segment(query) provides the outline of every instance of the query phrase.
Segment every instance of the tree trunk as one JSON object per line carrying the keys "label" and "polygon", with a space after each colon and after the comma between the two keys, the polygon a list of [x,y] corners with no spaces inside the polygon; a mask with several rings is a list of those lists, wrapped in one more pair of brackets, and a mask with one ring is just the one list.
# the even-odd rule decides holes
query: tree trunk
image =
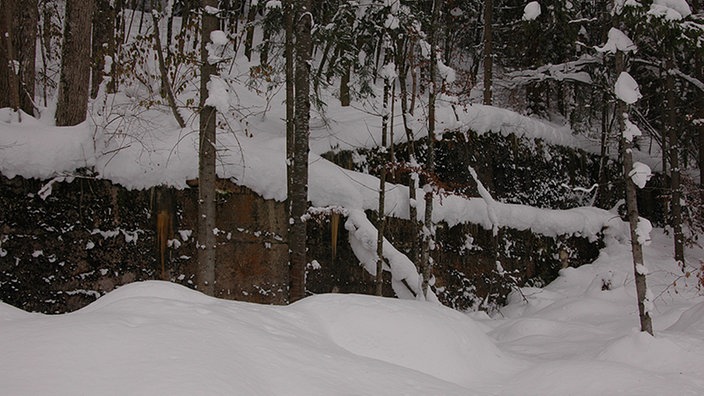
{"label": "tree trunk", "polygon": [[[204,293],[213,297],[215,293],[216,243],[217,243],[216,228],[216,153],[216,108],[205,104],[208,97],[208,83],[213,75],[217,75],[217,66],[209,63],[207,45],[210,41],[210,33],[218,29],[219,23],[217,17],[208,13],[203,13],[201,24],[201,59],[200,108],[199,148],[198,219],[198,239],[197,243],[199,269],[198,274],[198,288]],[[217,0],[202,0],[202,7],[217,7]]]}
{"label": "tree trunk", "polygon": [[483,80],[484,84],[483,97],[483,104],[488,105],[492,105],[492,93],[493,71],[493,31],[492,27],[493,17],[493,0],[484,0],[483,27],[483,51],[484,55],[483,60]]}
{"label": "tree trunk", "polygon": [[[631,246],[633,261],[639,314],[641,330],[653,334],[651,315],[646,308],[647,293],[646,274],[640,269],[644,268],[642,246],[638,239],[637,228],[638,230],[639,217],[636,194],[636,187],[632,179],[629,174],[633,167],[632,150],[632,142],[624,138],[625,124],[624,116],[627,111],[627,106],[622,100],[617,100],[616,116],[618,121],[619,130],[621,134],[621,140],[620,144],[623,161],[623,176],[625,184],[627,212],[630,228]],[[625,69],[625,64],[623,52],[617,51],[616,56],[616,75],[619,76]]]}
{"label": "tree trunk", "polygon": [[251,62],[251,56],[253,44],[254,28],[255,30],[254,22],[256,14],[257,9],[257,5],[254,1],[250,1],[248,13],[247,18],[246,30],[246,34],[244,46],[244,53],[246,58]]}
{"label": "tree trunk", "polygon": [[94,5],[92,0],[67,0],[61,68],[57,106],[55,118],[57,126],[72,126],[86,121],[90,82],[91,24]]}
{"label": "tree trunk", "polygon": [[0,9],[0,16],[3,18],[0,21],[0,56],[0,71],[2,71],[0,78],[0,88],[3,92],[7,92],[7,95],[0,95],[0,107],[9,107],[16,111],[19,111],[19,85],[18,78],[19,67],[14,49],[13,40],[14,33],[13,26],[16,11],[13,2],[8,3],[2,2]]}
{"label": "tree trunk", "polygon": [[[382,160],[382,165],[380,170],[379,199],[378,205],[377,244],[376,288],[376,296],[383,296],[383,243],[384,239],[386,218],[385,211],[385,193],[387,169],[386,168],[387,162]],[[385,157],[387,153],[386,151],[389,144],[388,140],[389,122],[389,115],[390,87],[391,81],[386,75],[384,79],[383,98],[382,123],[381,156]],[[391,58],[389,51],[387,49],[385,57],[385,65],[388,65]]]}
{"label": "tree trunk", "polygon": [[290,264],[290,301],[294,302],[305,297],[306,238],[307,234],[305,221],[303,217],[306,213],[308,208],[308,172],[310,93],[310,66],[312,50],[312,41],[311,30],[313,21],[310,6],[310,0],[297,0],[296,27],[295,102],[295,132],[293,174],[289,198],[291,202],[291,232],[289,236]]}
{"label": "tree trunk", "polygon": [[160,36],[159,23],[156,12],[152,10],[152,19],[154,27],[155,37],[155,49],[157,56],[161,80],[162,92],[162,96],[165,96],[172,113],[180,128],[185,128],[186,124],[177,107],[172,87],[168,75],[167,67],[164,59]]}
{"label": "tree trunk", "polygon": [[670,180],[671,200],[670,204],[671,210],[671,225],[673,229],[674,243],[674,257],[680,267],[684,270],[685,261],[684,256],[684,237],[682,227],[682,217],[681,204],[682,194],[680,182],[679,140],[677,134],[677,129],[675,94],[675,83],[673,74],[671,72],[674,68],[672,59],[667,59],[666,72],[666,93],[667,105],[666,109],[667,113],[667,134],[669,142],[669,155],[671,174]]}
{"label": "tree trunk", "polygon": [[109,0],[96,0],[96,8],[93,19],[92,60],[92,65],[91,88],[90,97],[94,99],[96,98],[104,76],[105,60],[105,56],[108,55],[115,59],[114,52],[115,45],[114,22],[115,19],[114,10]]}
{"label": "tree trunk", "polygon": [[19,63],[19,92],[20,108],[25,112],[32,115],[36,106],[34,102],[35,82],[36,49],[38,18],[38,5],[37,0],[26,0],[19,3],[22,5],[17,13],[16,30],[14,37],[14,42],[15,54]]}
{"label": "tree trunk", "polygon": [[429,88],[428,111],[428,151],[425,169],[427,173],[425,191],[425,208],[423,234],[423,242],[421,248],[422,282],[422,290],[424,298],[427,298],[427,294],[432,271],[432,259],[429,252],[433,249],[434,227],[432,220],[433,202],[434,195],[431,177],[434,173],[435,166],[434,162],[435,130],[435,105],[437,93],[436,72],[438,59],[436,50],[437,42],[437,32],[439,28],[437,25],[443,4],[442,0],[435,0],[433,6],[433,11],[430,30],[430,38],[429,42],[431,50],[429,69]]}

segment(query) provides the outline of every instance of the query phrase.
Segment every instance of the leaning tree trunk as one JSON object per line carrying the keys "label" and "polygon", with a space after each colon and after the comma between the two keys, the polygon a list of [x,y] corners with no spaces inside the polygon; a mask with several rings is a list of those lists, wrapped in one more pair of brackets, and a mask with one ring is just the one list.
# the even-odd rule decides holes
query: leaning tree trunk
{"label": "leaning tree trunk", "polygon": [[289,192],[290,206],[290,220],[291,224],[289,238],[290,264],[290,301],[294,302],[305,297],[306,238],[307,234],[304,216],[308,208],[308,167],[310,100],[310,66],[312,51],[312,17],[310,5],[310,0],[297,0],[296,27],[295,102],[295,128],[294,157],[291,187]]}
{"label": "leaning tree trunk", "polygon": [[[631,246],[633,261],[638,306],[641,330],[653,334],[652,321],[649,311],[646,307],[647,295],[646,274],[644,270],[644,264],[642,246],[639,240],[638,230],[639,216],[637,204],[636,189],[635,184],[630,175],[631,170],[633,169],[632,148],[632,142],[628,139],[624,138],[625,124],[624,114],[627,112],[627,105],[622,101],[617,99],[616,117],[617,117],[619,130],[621,134],[621,140],[620,144],[623,163],[623,176],[625,184],[627,213],[630,228]],[[625,64],[623,52],[617,51],[616,56],[616,75],[619,76],[625,69]]]}
{"label": "leaning tree trunk", "polygon": [[91,24],[94,5],[92,0],[67,0],[63,47],[57,106],[55,118],[57,126],[69,126],[76,125],[86,120],[87,107],[89,95],[91,50]]}
{"label": "leaning tree trunk", "polygon": [[[198,221],[198,288],[208,295],[214,296],[215,291],[216,245],[217,241],[216,230],[216,131],[216,109],[212,106],[205,104],[208,97],[208,83],[213,75],[217,75],[217,66],[208,62],[208,51],[207,46],[210,41],[210,33],[218,29],[219,23],[217,16],[207,13],[203,13],[201,24],[201,54],[200,113],[199,146]],[[202,7],[217,7],[217,0],[202,0]]]}

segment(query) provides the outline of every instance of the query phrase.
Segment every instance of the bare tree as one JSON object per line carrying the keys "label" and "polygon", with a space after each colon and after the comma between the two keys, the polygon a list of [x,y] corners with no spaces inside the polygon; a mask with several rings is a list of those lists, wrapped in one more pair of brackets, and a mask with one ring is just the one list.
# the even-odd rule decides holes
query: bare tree
{"label": "bare tree", "polygon": [[[199,151],[198,216],[198,242],[197,240],[199,269],[198,276],[198,288],[208,295],[214,295],[215,291],[216,243],[216,218],[217,214],[216,207],[216,109],[212,106],[206,104],[209,95],[208,84],[217,73],[217,65],[210,63],[208,59],[208,45],[211,33],[219,28],[219,20],[215,15],[204,11],[202,15],[201,28],[202,32],[201,45],[201,61],[200,108]],[[203,9],[217,8],[217,0],[201,0]]]}
{"label": "bare tree", "polygon": [[57,106],[55,118],[57,126],[69,126],[76,125],[86,120],[89,95],[90,79],[91,47],[91,26],[94,4],[94,0],[67,0],[60,76]]}
{"label": "bare tree", "polygon": [[[425,170],[428,176],[434,174],[435,164],[435,155],[434,151],[435,143],[435,114],[436,98],[438,89],[436,80],[438,56],[437,55],[437,39],[439,27],[438,22],[443,4],[443,0],[434,0],[432,16],[429,36],[430,52],[430,60],[428,76],[429,80],[428,119],[428,151],[426,162]],[[427,299],[427,292],[432,272],[432,259],[430,256],[430,252],[433,242],[433,224],[432,220],[433,202],[434,194],[431,180],[426,180],[425,207],[423,233],[423,242],[421,248],[421,257],[420,261],[422,269],[422,290],[423,294]]]}
{"label": "bare tree", "polygon": [[295,59],[295,118],[294,156],[290,187],[288,196],[290,201],[290,224],[289,241],[290,263],[290,301],[294,302],[305,297],[306,240],[307,236],[306,225],[304,217],[308,208],[308,163],[309,141],[310,95],[310,76],[312,49],[312,23],[311,4],[310,0],[296,0],[295,24],[296,28]]}
{"label": "bare tree", "polygon": [[[36,50],[38,19],[38,5],[36,0],[27,0],[14,5],[12,1],[3,0],[0,4],[0,26],[0,31],[4,38],[3,44],[0,48],[0,70],[7,68],[0,78],[0,87],[7,86],[10,79],[15,82],[3,92],[10,92],[6,100],[17,100],[16,104],[26,113],[33,114],[36,107],[34,103]],[[0,99],[0,106],[7,105],[14,108],[15,106]],[[12,65],[4,59],[12,59]],[[12,77],[7,72],[13,72]]]}
{"label": "bare tree", "polygon": [[483,92],[483,104],[488,105],[492,105],[492,93],[493,71],[493,31],[492,27],[493,17],[493,0],[484,0],[483,25],[483,81],[484,85]]}
{"label": "bare tree", "polygon": [[[649,311],[646,307],[647,301],[647,293],[646,276],[643,257],[642,245],[639,239],[638,231],[639,227],[639,216],[636,193],[636,186],[632,178],[633,161],[632,154],[632,143],[630,139],[625,137],[626,126],[625,123],[625,115],[628,113],[627,104],[621,100],[617,100],[616,109],[616,115],[621,136],[620,142],[622,161],[623,159],[623,174],[626,190],[626,197],[627,215],[630,227],[631,247],[633,260],[637,299],[638,305],[641,330],[653,334],[652,321]],[[624,54],[620,51],[616,51],[616,75],[619,76],[625,71],[625,65]]]}

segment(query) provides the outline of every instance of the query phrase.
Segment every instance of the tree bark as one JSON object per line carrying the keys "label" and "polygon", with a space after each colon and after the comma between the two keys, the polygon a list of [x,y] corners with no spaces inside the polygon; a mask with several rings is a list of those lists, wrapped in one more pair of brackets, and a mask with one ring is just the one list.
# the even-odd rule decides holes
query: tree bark
{"label": "tree bark", "polygon": [[666,69],[666,94],[667,104],[666,108],[667,114],[667,134],[669,142],[670,180],[671,200],[670,204],[671,210],[671,225],[673,229],[674,245],[674,258],[683,270],[685,263],[684,252],[684,237],[682,227],[682,213],[681,200],[682,196],[679,154],[679,140],[677,134],[677,122],[675,96],[675,84],[674,77],[672,73],[674,66],[672,58],[667,60]]}
{"label": "tree bark", "polygon": [[155,49],[157,56],[161,80],[161,83],[163,94],[166,98],[173,115],[180,128],[185,128],[186,124],[177,107],[171,83],[168,76],[167,66],[164,59],[160,36],[159,21],[154,10],[152,13],[152,19],[154,27],[155,39]]}
{"label": "tree bark", "polygon": [[91,37],[91,24],[94,5],[93,0],[67,0],[61,68],[57,106],[55,118],[57,126],[71,126],[76,125],[86,120],[90,85]]}
{"label": "tree bark", "polygon": [[488,105],[492,105],[493,62],[493,31],[492,27],[493,17],[493,0],[484,0],[483,27],[483,51],[484,55],[483,60],[483,80],[484,84],[483,97],[483,104]]}
{"label": "tree bark", "polygon": [[291,188],[289,195],[291,211],[289,243],[290,257],[290,301],[294,302],[305,297],[306,240],[307,234],[304,217],[308,208],[308,162],[309,140],[310,94],[310,66],[312,51],[312,17],[310,5],[310,0],[297,0],[296,24],[295,103],[295,134],[293,170]]}
{"label": "tree bark", "polygon": [[[216,176],[216,108],[205,104],[208,97],[208,83],[213,75],[217,75],[217,66],[209,63],[207,45],[210,41],[210,33],[219,28],[219,22],[217,17],[204,11],[201,23],[201,73],[200,98],[199,159],[198,242],[197,240],[199,269],[198,274],[198,287],[203,293],[213,296],[215,291],[216,246],[217,242],[216,227],[216,190],[215,186]],[[201,0],[204,9],[208,6],[217,8],[217,0]]]}
{"label": "tree bark", "polygon": [[13,27],[16,12],[14,3],[6,4],[4,1],[0,8],[0,33],[2,36],[0,38],[0,71],[2,71],[0,78],[0,88],[3,92],[7,92],[7,95],[0,95],[0,107],[10,107],[15,111],[19,111],[19,84],[18,79],[19,65],[17,61],[14,49],[13,38],[14,34]]}
{"label": "tree bark", "polygon": [[92,66],[91,87],[90,98],[96,99],[100,85],[103,81],[105,64],[105,56],[108,55],[115,59],[114,52],[115,47],[114,43],[115,37],[114,31],[115,11],[109,0],[96,0],[96,8],[93,19],[92,60]]}
{"label": "tree bark", "polygon": [[[386,168],[387,162],[382,160],[382,165],[380,170],[379,185],[378,220],[377,229],[378,233],[377,238],[377,254],[376,277],[376,296],[383,296],[383,245],[385,230],[386,219],[385,210],[385,193],[387,170]],[[383,98],[382,123],[381,156],[383,159],[387,154],[386,150],[389,144],[387,136],[389,131],[389,114],[390,89],[391,81],[386,75],[384,79]],[[384,65],[388,65],[391,58],[390,51],[386,50]]]}
{"label": "tree bark", "polygon": [[[623,163],[623,176],[625,184],[626,196],[627,214],[630,227],[631,247],[633,260],[636,290],[641,330],[653,334],[652,321],[649,311],[646,308],[647,291],[646,278],[646,274],[641,270],[644,266],[642,246],[638,239],[637,228],[638,230],[639,217],[636,194],[636,187],[630,175],[633,165],[632,152],[632,142],[624,138],[625,124],[625,115],[627,111],[627,104],[620,100],[617,100],[616,116],[618,121],[619,130],[621,134],[620,144]],[[623,53],[617,50],[616,57],[616,75],[619,76],[625,69],[625,62]]]}
{"label": "tree bark", "polygon": [[37,0],[26,0],[21,2],[22,6],[18,11],[17,32],[14,37],[14,46],[17,58],[19,62],[19,81],[20,85],[19,90],[20,108],[26,113],[33,114],[36,106],[34,102],[35,82],[36,49],[38,18],[38,5]]}
{"label": "tree bark", "polygon": [[244,46],[244,53],[246,58],[251,62],[251,57],[253,44],[254,30],[255,29],[254,22],[257,10],[257,6],[255,2],[250,0],[249,8],[247,16],[246,33],[245,41]]}
{"label": "tree bark", "polygon": [[432,259],[430,255],[432,248],[434,236],[434,226],[432,221],[433,201],[434,196],[432,182],[430,179],[434,173],[435,167],[435,155],[434,151],[435,141],[435,105],[437,93],[436,71],[438,58],[436,49],[437,43],[437,32],[439,29],[437,25],[443,4],[443,0],[434,0],[429,42],[431,49],[429,69],[429,88],[428,111],[428,151],[425,169],[427,173],[425,191],[425,211],[424,215],[423,240],[421,248],[422,282],[422,290],[424,298],[426,299],[432,272]]}

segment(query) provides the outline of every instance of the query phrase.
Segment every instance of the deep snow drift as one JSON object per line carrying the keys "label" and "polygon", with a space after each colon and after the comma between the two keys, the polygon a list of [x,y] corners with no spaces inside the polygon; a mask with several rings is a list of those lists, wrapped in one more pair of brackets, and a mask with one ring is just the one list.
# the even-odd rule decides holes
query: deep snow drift
{"label": "deep snow drift", "polygon": [[[514,294],[511,303],[492,319],[482,313],[463,314],[429,302],[337,294],[312,296],[284,308],[214,299],[178,285],[157,281],[132,284],[119,288],[77,312],[56,316],[28,313],[0,303],[0,354],[0,386],[7,395],[142,394],[194,395],[476,395],[704,395],[704,299],[691,281],[685,283],[670,255],[669,239],[654,231],[654,242],[645,249],[649,286],[656,296],[654,315],[656,338],[637,331],[637,312],[628,246],[612,241],[594,264],[562,271],[560,278],[543,289],[525,288]],[[701,249],[690,252],[702,256]]]}

